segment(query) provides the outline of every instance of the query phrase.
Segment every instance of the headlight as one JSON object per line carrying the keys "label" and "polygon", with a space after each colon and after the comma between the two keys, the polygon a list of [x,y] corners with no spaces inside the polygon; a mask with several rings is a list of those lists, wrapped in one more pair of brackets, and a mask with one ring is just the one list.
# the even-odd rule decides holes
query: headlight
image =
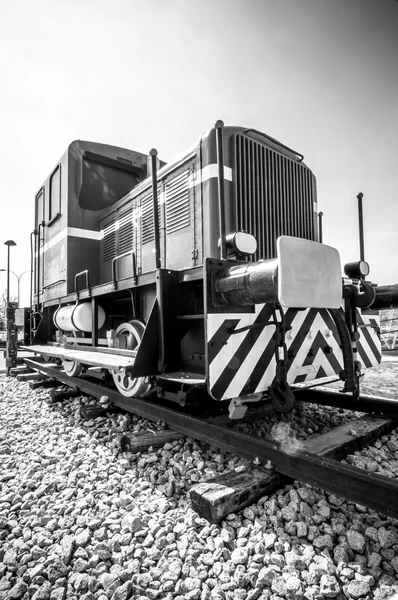
{"label": "headlight", "polygon": [[351,262],[344,265],[344,271],[347,277],[354,279],[361,279],[369,274],[370,270],[369,264],[365,261],[359,260],[361,261]]}
{"label": "headlight", "polygon": [[226,237],[226,245],[228,249],[234,253],[244,255],[251,255],[255,253],[257,249],[257,242],[255,237],[251,234],[241,231],[239,231],[232,234],[228,234]]}

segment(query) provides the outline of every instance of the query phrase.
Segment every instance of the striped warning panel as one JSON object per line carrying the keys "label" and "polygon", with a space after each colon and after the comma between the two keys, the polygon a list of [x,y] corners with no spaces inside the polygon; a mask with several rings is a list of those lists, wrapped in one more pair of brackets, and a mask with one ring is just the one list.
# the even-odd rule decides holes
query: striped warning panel
{"label": "striped warning panel", "polygon": [[[207,314],[207,375],[209,392],[215,400],[224,400],[265,391],[271,384],[275,376],[275,327],[272,323],[272,305],[257,305],[253,313],[245,314],[239,313]],[[343,359],[336,327],[328,311],[314,309],[300,310],[288,309],[285,314],[287,324],[291,327],[286,336],[286,343],[288,350],[288,383],[293,384],[337,374],[343,369]],[[381,361],[380,342],[374,328],[377,324],[376,317],[367,318],[359,315],[360,331],[360,340],[357,344],[358,358],[364,367],[374,366]]]}
{"label": "striped warning panel", "polygon": [[382,358],[380,334],[380,320],[378,314],[369,314],[357,312],[357,317],[359,337],[357,344],[357,358],[365,369],[380,364]]}

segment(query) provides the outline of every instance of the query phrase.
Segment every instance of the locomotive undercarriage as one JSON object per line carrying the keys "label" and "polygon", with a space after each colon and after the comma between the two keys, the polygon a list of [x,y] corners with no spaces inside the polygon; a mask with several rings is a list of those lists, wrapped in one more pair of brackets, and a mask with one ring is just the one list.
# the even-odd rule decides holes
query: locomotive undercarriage
{"label": "locomotive undercarriage", "polygon": [[[113,382],[120,393],[127,397],[145,397],[152,394],[186,405],[196,401],[198,390],[204,391],[206,387],[205,368],[205,345],[203,325],[203,297],[202,268],[197,268],[188,272],[180,273],[163,270],[157,277],[153,273],[140,276],[134,289],[128,286],[133,282],[128,280],[116,281],[117,291],[109,292],[109,284],[81,291],[75,305],[90,303],[93,326],[98,306],[104,309],[107,317],[103,327],[93,333],[56,330],[53,323],[55,313],[60,307],[53,304],[45,307],[32,345],[26,348],[50,360],[56,360],[69,376],[93,377]],[[44,346],[37,342],[52,339]],[[71,303],[61,305],[71,307]],[[67,300],[73,300],[72,294]]]}

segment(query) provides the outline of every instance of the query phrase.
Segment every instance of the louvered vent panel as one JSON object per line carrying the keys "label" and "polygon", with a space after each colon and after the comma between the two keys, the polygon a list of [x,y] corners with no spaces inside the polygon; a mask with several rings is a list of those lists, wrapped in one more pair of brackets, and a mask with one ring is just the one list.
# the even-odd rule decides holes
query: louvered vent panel
{"label": "louvered vent panel", "polygon": [[165,186],[166,200],[166,221],[167,233],[170,234],[183,228],[190,224],[189,186],[188,188],[189,174],[189,170],[186,170],[175,178]]}
{"label": "louvered vent panel", "polygon": [[[144,244],[149,242],[154,241],[153,207],[152,198],[152,194],[146,197],[141,200],[141,243]],[[162,206],[161,191],[158,187],[158,215],[159,231],[161,231],[161,220]]]}
{"label": "louvered vent panel", "polygon": [[314,213],[315,187],[313,174],[306,166],[288,158],[243,135],[238,135],[236,139],[236,169],[237,173],[236,184],[238,228],[251,233],[257,238],[258,249],[252,260],[276,257],[276,240],[281,235],[290,235],[311,240],[316,240]]}
{"label": "louvered vent panel", "polygon": [[134,233],[133,224],[133,208],[132,208],[119,216],[119,237],[118,254],[123,254],[123,253],[133,249],[133,237]]}
{"label": "louvered vent panel", "polygon": [[104,231],[103,246],[102,244],[103,250],[103,260],[106,261],[111,260],[115,257],[116,253],[116,235],[115,222],[113,221],[105,226]]}
{"label": "louvered vent panel", "polygon": [[142,244],[150,242],[154,240],[153,210],[152,194],[141,200],[141,240]]}

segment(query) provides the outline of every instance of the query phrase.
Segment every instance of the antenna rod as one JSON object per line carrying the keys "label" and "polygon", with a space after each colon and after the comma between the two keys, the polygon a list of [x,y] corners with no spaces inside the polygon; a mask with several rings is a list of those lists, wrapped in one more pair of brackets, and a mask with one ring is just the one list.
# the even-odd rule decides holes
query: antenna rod
{"label": "antenna rod", "polygon": [[323,243],[323,213],[321,210],[318,214],[319,232],[319,242],[322,243]]}
{"label": "antenna rod", "polygon": [[361,261],[365,261],[364,250],[364,236],[363,213],[363,204],[362,206],[363,193],[358,193],[357,197],[358,201],[358,207],[359,229],[359,233],[360,255],[360,259]]}

